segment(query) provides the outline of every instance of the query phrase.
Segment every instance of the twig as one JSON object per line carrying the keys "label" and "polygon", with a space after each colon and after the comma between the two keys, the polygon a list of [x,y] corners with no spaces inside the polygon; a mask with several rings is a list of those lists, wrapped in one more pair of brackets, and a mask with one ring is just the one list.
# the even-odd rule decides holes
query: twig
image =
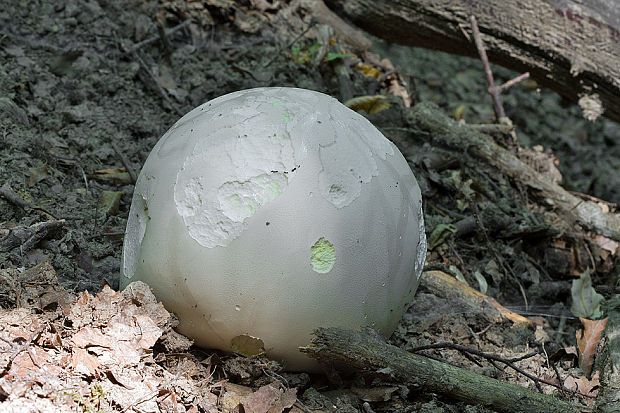
{"label": "twig", "polygon": [[[0,374],[0,377],[3,377],[10,369],[15,358],[23,351],[29,348],[30,345],[41,333],[44,330],[45,326],[41,326],[30,335],[27,341],[22,344],[9,355],[7,364]],[[36,366],[36,362],[33,357],[33,362]],[[30,355],[32,359],[32,354],[30,354]]]}
{"label": "twig", "polygon": [[467,197],[469,201],[472,214],[479,229],[482,234],[486,244],[489,250],[492,254],[497,262],[498,265],[503,269],[504,273],[512,278],[518,286],[523,298],[525,306],[526,311],[528,311],[529,304],[528,303],[527,296],[523,287],[516,275],[509,266],[505,265],[502,258],[497,252],[491,243],[491,242],[485,227],[482,222],[479,215],[479,211],[476,203],[471,197]]}
{"label": "twig", "polygon": [[121,161],[128,173],[133,184],[135,185],[137,178],[135,172],[131,166],[130,162],[124,154],[119,148],[114,141],[110,141],[111,145],[114,150],[119,157]]}
{"label": "twig", "polygon": [[140,56],[137,52],[132,52],[132,56],[137,60],[144,70],[154,83],[155,86],[160,95],[170,106],[177,114],[182,115],[184,114],[171,100],[166,92],[161,85],[159,81],[153,74],[149,68],[146,63]]}
{"label": "twig", "polygon": [[116,231],[118,232],[99,233],[91,235],[86,238],[89,240],[94,239],[100,237],[112,237],[121,236],[125,235],[125,232],[121,231]]}
{"label": "twig", "polygon": [[572,390],[554,382],[534,376],[514,364],[516,362],[536,355],[538,353],[530,353],[524,356],[510,359],[507,359],[496,355],[490,354],[451,342],[442,342],[408,349],[409,351],[417,353],[423,350],[447,348],[456,350],[460,352],[464,355],[468,353],[492,361],[496,361],[502,363],[533,381],[549,385],[564,391],[590,398],[594,398],[595,397],[576,390]]}
{"label": "twig", "polygon": [[504,83],[498,87],[498,92],[500,93],[523,80],[529,78],[529,72],[526,72]]}
{"label": "twig", "polygon": [[[137,51],[142,48],[161,39],[161,34],[150,37],[138,43],[136,43],[127,50],[128,53],[132,53]],[[169,36],[179,30],[188,26],[191,22],[191,20],[187,20],[164,32],[164,36]]]}
{"label": "twig", "polygon": [[[483,63],[485,72],[489,86],[488,90],[493,102],[496,115],[500,123],[507,122],[511,127],[512,125],[506,116],[501,97],[501,93],[513,85],[529,77],[529,71],[512,79],[499,86],[499,87],[495,85],[494,77],[490,65],[482,37],[475,16],[471,16],[470,18],[474,40],[476,46],[480,57]],[[507,133],[511,137],[507,142],[509,147],[515,146],[516,136],[514,130]]]}
{"label": "twig", "polygon": [[[168,95],[161,85],[158,80],[153,74],[146,63],[141,57],[138,52],[138,49],[134,47],[129,48],[125,46],[122,42],[119,42],[122,50],[127,54],[132,56],[140,65],[153,82],[157,90],[166,103],[174,110],[177,114],[182,115],[184,114],[170,99]],[[158,35],[157,39],[161,38]]]}
{"label": "twig", "polygon": [[496,114],[499,120],[500,119],[505,117],[505,112],[501,100],[500,94],[495,84],[494,79],[485,48],[477,23],[475,16],[471,16],[470,20],[472,25],[472,30],[476,46],[481,59],[483,63],[485,72],[489,86],[488,90],[491,95],[494,105]]}
{"label": "twig", "polygon": [[[307,28],[305,29],[288,44],[286,46],[283,50],[288,50],[316,24],[316,20],[312,19],[309,24]],[[277,52],[279,53],[275,53],[273,57],[268,62],[263,65],[264,68],[268,67],[280,54],[283,51],[281,50]]]}
{"label": "twig", "polygon": [[50,212],[42,207],[36,206],[26,201],[21,198],[11,190],[11,189],[6,182],[0,189],[0,196],[5,198],[6,200],[23,209],[27,211],[30,210],[35,210],[46,214],[54,219],[58,219],[55,215]]}

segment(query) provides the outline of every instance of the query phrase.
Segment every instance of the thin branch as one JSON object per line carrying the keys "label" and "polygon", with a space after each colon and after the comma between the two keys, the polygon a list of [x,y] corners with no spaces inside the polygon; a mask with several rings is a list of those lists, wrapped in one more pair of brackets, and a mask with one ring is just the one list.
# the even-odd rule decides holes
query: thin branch
{"label": "thin branch", "polygon": [[525,356],[511,359],[507,359],[496,355],[490,354],[451,342],[442,342],[413,348],[408,351],[418,353],[423,350],[447,348],[456,350],[460,352],[464,355],[468,353],[491,361],[495,361],[503,364],[523,375],[536,383],[542,383],[556,388],[560,390],[583,396],[584,397],[593,398],[595,397],[576,390],[572,390],[565,387],[552,381],[540,378],[529,373],[515,365],[514,362],[519,361],[537,354],[538,353],[530,353]]}
{"label": "thin branch", "polygon": [[128,173],[130,177],[132,184],[136,185],[135,184],[137,180],[136,174],[127,158],[114,141],[110,141],[111,145],[114,150],[119,157],[121,161]]}
{"label": "thin branch", "polygon": [[478,52],[483,63],[485,72],[489,86],[489,92],[491,95],[494,105],[496,114],[499,119],[506,117],[504,109],[501,101],[501,97],[497,87],[495,85],[494,78],[492,73],[484,44],[477,23],[475,16],[471,16],[470,20],[471,22],[474,39]]}
{"label": "thin branch", "polygon": [[8,201],[21,208],[27,211],[30,210],[35,210],[43,213],[53,218],[54,219],[59,220],[56,216],[47,210],[41,207],[32,204],[26,201],[21,198],[14,192],[11,189],[6,182],[0,189],[0,197],[4,198]]}
{"label": "thin branch", "polygon": [[[150,37],[140,42],[135,44],[128,49],[126,52],[131,53],[135,52],[144,47],[150,44],[162,39],[161,34]],[[165,31],[164,35],[169,36],[179,30],[188,26],[191,22],[191,20],[187,20],[170,29]]]}

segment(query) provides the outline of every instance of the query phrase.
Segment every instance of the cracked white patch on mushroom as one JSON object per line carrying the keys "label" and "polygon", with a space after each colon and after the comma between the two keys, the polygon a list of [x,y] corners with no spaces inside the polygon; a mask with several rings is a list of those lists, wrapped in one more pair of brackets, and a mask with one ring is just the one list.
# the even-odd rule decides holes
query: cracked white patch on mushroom
{"label": "cracked white patch on mushroom", "polygon": [[[233,124],[234,118],[225,123],[221,122],[216,130],[203,139],[197,141],[192,154],[186,158],[176,177],[174,198],[178,212],[182,217],[191,237],[201,245],[210,248],[227,245],[241,234],[246,227],[246,219],[254,215],[259,208],[277,198],[287,188],[288,180],[286,174],[295,164],[294,153],[288,133],[284,128],[285,121],[275,125],[268,122],[270,112],[258,112],[244,121]],[[275,107],[271,112],[280,112]],[[234,108],[229,109],[234,114]]]}

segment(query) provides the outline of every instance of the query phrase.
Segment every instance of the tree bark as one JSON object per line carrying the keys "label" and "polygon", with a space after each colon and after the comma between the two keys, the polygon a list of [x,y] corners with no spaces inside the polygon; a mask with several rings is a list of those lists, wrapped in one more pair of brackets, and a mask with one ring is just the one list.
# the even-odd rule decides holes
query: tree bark
{"label": "tree bark", "polygon": [[606,117],[620,122],[620,29],[620,11],[616,1],[594,0],[456,0],[325,0],[329,6],[371,34],[395,43],[441,50],[456,54],[476,56],[477,52],[471,37],[470,15],[476,17],[491,61],[517,71],[529,71],[537,81],[573,101],[582,99],[582,109],[587,101],[595,107],[599,101]]}

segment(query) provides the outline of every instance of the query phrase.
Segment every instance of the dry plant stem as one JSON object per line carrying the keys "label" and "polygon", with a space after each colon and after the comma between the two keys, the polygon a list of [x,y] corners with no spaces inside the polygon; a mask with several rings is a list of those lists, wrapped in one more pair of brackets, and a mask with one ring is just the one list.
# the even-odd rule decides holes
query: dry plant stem
{"label": "dry plant stem", "polygon": [[35,210],[47,215],[54,219],[58,219],[55,215],[43,208],[34,205],[22,199],[16,194],[10,188],[6,182],[0,189],[0,197],[4,198],[8,201],[21,208],[25,210]]}
{"label": "dry plant stem", "polygon": [[500,93],[504,91],[523,80],[529,78],[529,72],[526,72],[506,82],[498,87],[498,92]]}
{"label": "dry plant stem", "polygon": [[[8,362],[4,369],[0,373],[0,377],[2,377],[10,370],[12,363],[17,356],[24,350],[28,350],[32,342],[42,333],[46,326],[41,326],[30,335],[29,339],[14,350],[8,358]],[[30,352],[33,363],[36,364],[35,359]]]}
{"label": "dry plant stem", "polygon": [[415,347],[409,350],[416,353],[423,350],[447,348],[456,350],[464,354],[472,354],[485,359],[502,363],[536,383],[542,383],[554,387],[563,391],[579,395],[585,397],[593,398],[595,396],[588,395],[578,391],[569,389],[557,383],[544,379],[535,376],[518,367],[514,363],[536,355],[538,353],[531,353],[524,356],[510,359],[507,359],[496,355],[490,354],[451,342],[442,342],[423,346]]}
{"label": "dry plant stem", "polygon": [[[161,35],[159,33],[157,36],[153,36],[146,39],[140,42],[135,44],[129,48],[128,53],[132,53],[148,45],[156,42],[161,39]],[[169,36],[179,30],[188,26],[191,22],[191,20],[187,20],[170,29],[165,31],[165,36]]]}
{"label": "dry plant stem", "polygon": [[394,1],[390,0],[324,0],[327,4],[341,15],[373,35],[390,42],[417,47],[422,47],[461,55],[474,56],[479,55],[470,36],[463,35],[462,28],[466,28],[471,33],[470,15],[475,15],[484,39],[486,51],[491,61],[509,68],[528,72],[545,86],[553,89],[576,103],[582,95],[597,94],[608,117],[616,121],[620,121],[620,107],[617,103],[620,96],[620,58],[618,36],[618,1],[544,0],[489,0],[479,1],[441,0]]}
{"label": "dry plant stem", "polygon": [[128,173],[133,184],[135,184],[137,180],[137,177],[135,172],[131,166],[130,162],[124,154],[119,148],[114,141],[111,141],[111,145],[114,150],[119,157],[121,161]]}
{"label": "dry plant stem", "polygon": [[511,268],[506,265],[500,255],[496,251],[491,243],[486,230],[479,216],[478,209],[477,205],[473,199],[469,199],[470,207],[472,211],[473,216],[478,227],[483,235],[486,244],[488,248],[491,252],[498,264],[502,269],[505,275],[510,277],[518,286],[523,298],[526,310],[527,312],[529,307],[526,293],[522,285],[519,281],[516,275]]}
{"label": "dry plant stem", "polygon": [[[286,51],[290,50],[293,45],[307,33],[310,29],[314,27],[316,23],[316,19],[313,19],[303,31],[291,41],[289,42],[283,50]],[[276,59],[282,51],[281,49],[278,53],[275,53],[273,57],[266,63],[262,66],[265,68],[272,64]]]}
{"label": "dry plant stem", "polygon": [[[529,77],[529,71],[506,82],[499,87],[495,85],[495,82],[486,51],[475,16],[471,16],[470,18],[474,40],[480,57],[483,63],[485,72],[489,86],[488,90],[493,102],[496,115],[500,124],[506,117],[505,111],[501,99],[501,93],[520,81]],[[508,146],[510,147],[514,146],[517,140],[516,135],[513,128],[507,135],[511,137],[507,139]]]}
{"label": "dry plant stem", "polygon": [[377,334],[373,334],[367,330],[359,332],[337,328],[320,328],[314,331],[315,336],[309,346],[299,349],[315,359],[329,360],[347,365],[375,375],[379,372],[388,376],[394,381],[415,387],[417,391],[437,393],[471,404],[485,406],[501,412],[556,412],[560,413],[579,412],[579,407],[547,395],[537,393],[523,387],[503,382],[425,357],[407,352],[383,341]]}
{"label": "dry plant stem", "polygon": [[501,101],[500,90],[495,85],[494,78],[490,66],[486,51],[475,17],[471,15],[470,21],[471,21],[473,36],[478,52],[483,63],[485,72],[489,86],[488,90],[493,101],[495,110],[498,120],[505,117],[505,112]]}
{"label": "dry plant stem", "polygon": [[169,97],[167,93],[161,85],[157,78],[155,77],[146,63],[140,56],[136,50],[126,48],[121,46],[124,51],[128,54],[132,56],[140,65],[145,72],[149,77],[155,86],[157,90],[160,95],[164,100],[176,113],[180,115],[184,115],[184,112],[175,105]]}

